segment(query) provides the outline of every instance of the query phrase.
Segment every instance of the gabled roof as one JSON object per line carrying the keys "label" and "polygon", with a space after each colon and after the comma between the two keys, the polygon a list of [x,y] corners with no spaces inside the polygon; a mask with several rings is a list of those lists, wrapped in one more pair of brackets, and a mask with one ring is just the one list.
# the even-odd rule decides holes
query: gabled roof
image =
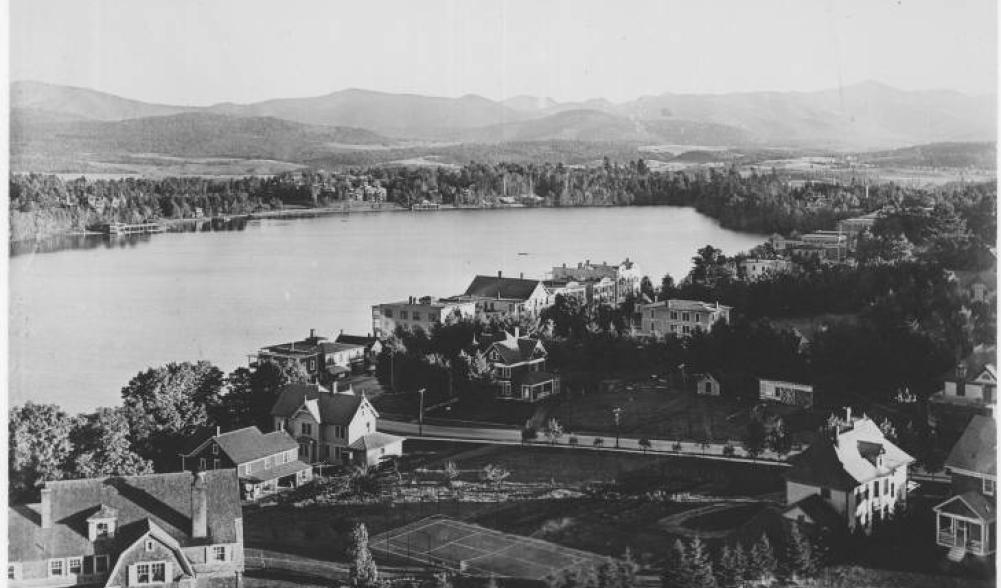
{"label": "gabled roof", "polygon": [[374,432],[365,435],[359,438],[349,445],[349,449],[359,451],[368,451],[390,445],[397,442],[402,442],[405,438],[380,432]]}
{"label": "gabled roof", "polygon": [[[787,480],[822,487],[850,490],[863,483],[888,474],[897,468],[913,462],[913,458],[884,437],[877,424],[867,418],[852,420],[851,427],[832,436],[820,439],[812,444],[805,451],[791,458],[793,466],[786,474]],[[879,460],[874,458],[881,455]]]}
{"label": "gabled roof", "polygon": [[995,346],[978,345],[968,356],[963,359],[959,366],[965,369],[965,378],[959,378],[956,370],[952,370],[943,378],[948,381],[972,381],[982,375],[985,371],[996,380],[997,351]]}
{"label": "gabled roof", "polygon": [[191,489],[193,477],[190,472],[100,478],[47,482],[46,486],[50,491],[52,526],[46,529],[41,528],[40,505],[17,505],[8,508],[8,552],[10,561],[34,561],[57,557],[95,554],[94,544],[88,539],[88,518],[108,508],[116,510],[115,553],[125,548],[122,544],[148,530],[151,523],[182,546],[213,543],[232,543],[238,540],[235,521],[242,516],[236,469],[205,471],[205,486],[208,505],[208,539],[191,538]]}
{"label": "gabled roof", "polygon": [[364,346],[364,347],[369,348],[378,342],[378,338],[374,337],[354,335],[351,335],[340,333],[335,342],[338,343],[344,343]]}
{"label": "gabled roof", "polygon": [[530,337],[517,337],[505,331],[490,335],[481,335],[480,347],[483,352],[488,352],[492,349],[496,350],[504,364],[515,364],[532,359],[533,354],[540,344],[540,340]]}
{"label": "gabled roof", "polygon": [[668,310],[675,311],[688,311],[711,312],[719,310],[732,310],[733,307],[720,304],[693,300],[671,299],[670,300],[660,301],[644,305],[645,309],[662,307]]}
{"label": "gabled roof", "polygon": [[960,438],[954,446],[945,462],[946,467],[968,471],[984,475],[996,476],[996,426],[995,419],[991,416],[975,415],[969,423]]}
{"label": "gabled roof", "polygon": [[192,457],[212,441],[216,442],[220,449],[234,464],[238,465],[277,454],[298,447],[298,443],[285,431],[275,431],[264,434],[255,426],[248,427],[216,435],[201,443],[196,449],[185,455],[185,457]]}
{"label": "gabled roof", "polygon": [[364,348],[364,345],[351,343],[337,342],[322,342],[319,346],[324,354],[331,354],[356,349]]}
{"label": "gabled roof", "polygon": [[540,280],[477,275],[467,288],[463,295],[484,298],[494,298],[523,300],[528,300],[541,284]]}
{"label": "gabled roof", "polygon": [[286,355],[306,356],[318,354],[320,351],[322,342],[326,340],[325,337],[313,335],[303,340],[269,346],[262,348],[261,352],[269,352],[277,354]]}
{"label": "gabled roof", "polygon": [[996,520],[996,505],[990,500],[978,492],[972,490],[953,497],[934,507],[935,512],[954,514],[974,518],[978,518],[985,521],[992,521]]}
{"label": "gabled roof", "polygon": [[801,510],[814,523],[823,527],[833,529],[841,527],[842,523],[840,516],[833,509],[819,494],[812,494],[788,506],[782,513],[787,514],[797,509]]}
{"label": "gabled roof", "polygon": [[353,393],[333,392],[316,384],[289,384],[280,389],[278,399],[271,411],[271,415],[289,418],[305,406],[322,424],[341,425],[347,425],[353,420],[365,397]]}

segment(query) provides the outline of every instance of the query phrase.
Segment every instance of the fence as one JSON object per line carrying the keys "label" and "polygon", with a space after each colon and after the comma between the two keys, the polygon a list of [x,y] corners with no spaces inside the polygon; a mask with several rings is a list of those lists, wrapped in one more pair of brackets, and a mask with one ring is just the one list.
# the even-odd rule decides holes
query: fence
{"label": "fence", "polygon": [[[247,571],[281,576],[310,577],[328,581],[347,582],[349,570],[347,565],[341,563],[289,556],[280,553],[248,548],[245,552],[245,566]],[[380,576],[394,583],[406,583],[426,578],[428,574],[426,569],[419,567],[395,567],[379,566]]]}

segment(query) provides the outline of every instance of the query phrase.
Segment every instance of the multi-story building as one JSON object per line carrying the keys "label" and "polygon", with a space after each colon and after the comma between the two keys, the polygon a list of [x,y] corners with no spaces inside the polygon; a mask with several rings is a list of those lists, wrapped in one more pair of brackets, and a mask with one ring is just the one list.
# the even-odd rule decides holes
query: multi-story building
{"label": "multi-story building", "polygon": [[812,408],[814,404],[814,390],[812,385],[802,384],[780,381],[759,379],[759,398],[763,400],[779,402],[783,404],[805,408]]}
{"label": "multi-story building", "polygon": [[555,305],[557,295],[575,299],[581,304],[586,304],[589,302],[588,287],[586,283],[582,283],[575,281],[547,280],[543,282],[549,297]]}
{"label": "multi-story building", "polygon": [[828,434],[791,459],[793,467],[786,472],[786,509],[783,515],[793,520],[821,524],[826,520],[836,520],[851,531],[871,532],[873,525],[889,518],[906,503],[908,465],[914,461],[912,457],[884,437],[878,425],[866,417],[853,419],[849,411],[845,419],[840,421]]}
{"label": "multi-story building", "polygon": [[711,303],[700,301],[672,299],[639,306],[641,333],[648,335],[661,336],[671,334],[686,336],[698,331],[709,332],[718,322],[729,323],[732,307],[715,303]]}
{"label": "multi-story building", "polygon": [[358,463],[374,465],[387,457],[401,455],[403,438],[377,432],[378,413],[365,396],[356,394],[351,388],[341,391],[327,389],[317,384],[289,384],[280,389],[277,400],[271,411],[276,431],[285,431],[295,439],[299,447],[299,458],[308,463]]}
{"label": "multi-story building", "polygon": [[640,290],[640,285],[643,275],[638,265],[627,258],[622,262],[616,265],[610,265],[604,262],[600,264],[592,264],[590,260],[569,267],[565,264],[552,269],[552,279],[556,281],[574,281],[584,283],[596,282],[600,283],[605,278],[613,284],[611,292],[606,291],[607,285],[598,285],[598,291],[592,294],[592,300],[614,304],[621,304],[628,296],[637,296]]}
{"label": "multi-story building", "polygon": [[244,567],[242,511],[236,470],[230,469],[195,473],[186,472],[45,482],[41,490],[41,503],[8,507],[8,586],[171,586],[200,587],[227,585],[237,586]]}
{"label": "multi-story building", "polygon": [[364,367],[365,355],[365,346],[356,344],[329,342],[326,337],[316,335],[315,330],[311,329],[309,337],[303,340],[275,345],[263,348],[255,355],[250,356],[250,363],[255,366],[257,362],[273,361],[279,363],[294,362],[299,363],[313,381],[326,380],[330,377],[339,377]]}
{"label": "multi-story building", "polygon": [[482,335],[478,342],[478,352],[483,355],[491,366],[497,392],[497,399],[527,402],[535,402],[559,393],[560,380],[557,374],[546,370],[546,361],[547,353],[540,340],[529,337],[521,337],[516,327],[514,335],[505,331],[491,335]]}
{"label": "multi-story building", "polygon": [[413,329],[421,329],[430,335],[435,325],[443,324],[450,317],[458,319],[470,319],[476,316],[476,303],[470,300],[441,299],[425,296],[420,298],[410,297],[404,301],[380,304],[372,306],[372,322],[374,335],[379,338],[385,338],[393,334],[398,327]]}
{"label": "multi-story building", "polygon": [[200,471],[236,468],[239,476],[242,497],[250,501],[275,492],[280,488],[294,488],[312,479],[312,467],[298,459],[299,444],[287,432],[279,430],[264,434],[255,425],[224,433],[217,433],[194,446],[191,450],[181,455],[181,469],[196,468]]}
{"label": "multi-story building", "polygon": [[751,258],[740,261],[738,268],[738,275],[746,280],[755,281],[783,274],[791,273],[794,269],[795,265],[792,261],[783,259],[767,259]]}
{"label": "multi-story building", "polygon": [[996,516],[997,484],[996,424],[993,414],[987,415],[975,415],[950,453],[945,464],[951,479],[951,497],[933,508],[936,513],[936,544],[949,549],[949,558],[959,562],[967,553],[982,556],[993,554],[996,550]]}
{"label": "multi-story building", "polygon": [[537,317],[539,313],[553,303],[554,297],[549,293],[541,280],[532,279],[504,277],[499,270],[496,277],[491,276],[477,275],[463,294],[454,297],[449,300],[475,303],[476,315],[482,317],[512,317],[517,318],[522,316]]}

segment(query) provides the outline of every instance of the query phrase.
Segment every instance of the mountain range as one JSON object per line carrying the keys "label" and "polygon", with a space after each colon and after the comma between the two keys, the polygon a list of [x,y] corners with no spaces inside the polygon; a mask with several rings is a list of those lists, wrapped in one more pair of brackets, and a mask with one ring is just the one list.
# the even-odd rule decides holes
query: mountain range
{"label": "mountain range", "polygon": [[89,89],[26,81],[11,83],[11,150],[13,162],[45,158],[112,157],[116,154],[152,153],[181,157],[259,158],[295,162],[312,160],[337,151],[423,148],[430,153],[440,144],[561,141],[741,147],[783,147],[842,150],[884,149],[934,142],[994,141],[997,132],[996,95],[971,96],[949,91],[902,91],[873,81],[832,90],[812,92],[759,92],[720,94],[661,94],[616,104],[603,99],[561,103],[549,98],[523,96],[497,101],[474,95],[450,98],[349,89],[317,97],[276,99],[249,104],[224,103],[200,107],[147,103]]}

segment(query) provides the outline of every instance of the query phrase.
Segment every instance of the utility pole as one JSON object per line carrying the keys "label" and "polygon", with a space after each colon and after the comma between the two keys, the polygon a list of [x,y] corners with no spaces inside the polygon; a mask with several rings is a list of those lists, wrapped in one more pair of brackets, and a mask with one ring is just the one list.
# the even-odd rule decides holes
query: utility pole
{"label": "utility pole", "polygon": [[418,389],[419,399],[419,436],[423,436],[424,405],[424,398],[426,390],[425,388]]}
{"label": "utility pole", "polygon": [[616,428],[616,443],[615,447],[620,449],[620,424],[622,408],[616,407],[612,411]]}

